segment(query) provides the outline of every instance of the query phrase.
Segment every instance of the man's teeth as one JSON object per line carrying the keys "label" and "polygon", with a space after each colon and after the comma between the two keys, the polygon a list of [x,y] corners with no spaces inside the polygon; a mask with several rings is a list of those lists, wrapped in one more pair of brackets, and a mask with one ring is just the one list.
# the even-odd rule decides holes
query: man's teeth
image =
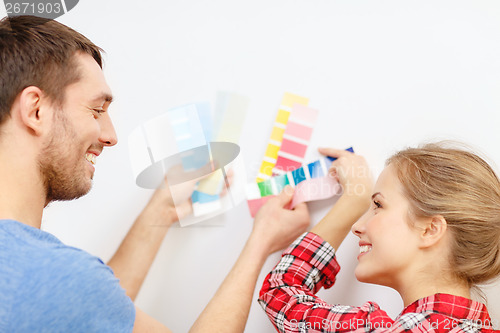
{"label": "man's teeth", "polygon": [[85,159],[94,165],[96,164],[96,155],[89,153],[87,153],[85,157],[87,158]]}
{"label": "man's teeth", "polygon": [[371,250],[371,246],[369,245],[362,245],[364,246],[360,246],[360,253],[365,253],[370,251]]}

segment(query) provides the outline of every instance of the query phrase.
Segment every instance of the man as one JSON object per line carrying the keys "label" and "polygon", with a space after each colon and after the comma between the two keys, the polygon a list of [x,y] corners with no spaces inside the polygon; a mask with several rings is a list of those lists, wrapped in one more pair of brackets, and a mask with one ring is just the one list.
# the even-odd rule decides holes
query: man
{"label": "man", "polygon": [[[177,216],[168,187],[158,189],[137,219],[108,265],[85,252],[65,245],[52,235],[40,230],[43,210],[51,201],[75,199],[86,194],[91,188],[96,160],[103,150],[116,144],[117,139],[108,111],[113,96],[102,73],[101,50],[85,37],[60,23],[28,16],[0,20],[0,287],[0,332],[156,332],[170,332],[166,327],[134,306],[133,302],[151,265],[169,226],[182,216]],[[256,218],[253,230],[240,257],[212,300],[193,326],[192,332],[242,332],[245,326],[257,277],[267,256],[288,244],[307,228],[309,217],[304,203],[292,211],[284,209],[292,194],[284,192],[269,203]],[[161,232],[149,225],[165,224]],[[189,214],[189,202],[185,201],[184,212]]]}

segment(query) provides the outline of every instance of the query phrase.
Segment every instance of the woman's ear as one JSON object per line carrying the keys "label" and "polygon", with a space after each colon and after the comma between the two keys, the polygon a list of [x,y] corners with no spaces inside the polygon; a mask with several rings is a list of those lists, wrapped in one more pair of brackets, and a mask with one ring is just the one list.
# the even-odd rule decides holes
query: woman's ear
{"label": "woman's ear", "polygon": [[21,121],[34,135],[41,135],[44,131],[48,123],[46,113],[46,108],[48,104],[46,95],[44,95],[41,89],[35,86],[30,86],[22,90],[19,96],[18,113]]}
{"label": "woman's ear", "polygon": [[426,219],[422,222],[420,230],[421,230],[420,237],[420,248],[428,248],[440,242],[440,240],[444,238],[447,228],[447,222],[443,216],[438,215]]}

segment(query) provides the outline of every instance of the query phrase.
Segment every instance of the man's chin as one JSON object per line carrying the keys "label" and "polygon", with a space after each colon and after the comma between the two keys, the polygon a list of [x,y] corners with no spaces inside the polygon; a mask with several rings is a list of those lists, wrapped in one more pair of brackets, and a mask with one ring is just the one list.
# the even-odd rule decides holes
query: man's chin
{"label": "man's chin", "polygon": [[87,186],[77,189],[67,190],[69,189],[62,190],[62,189],[54,191],[54,190],[50,191],[46,198],[46,202],[45,207],[51,202],[58,201],[69,201],[77,199],[89,193],[92,187],[92,182],[90,179]]}

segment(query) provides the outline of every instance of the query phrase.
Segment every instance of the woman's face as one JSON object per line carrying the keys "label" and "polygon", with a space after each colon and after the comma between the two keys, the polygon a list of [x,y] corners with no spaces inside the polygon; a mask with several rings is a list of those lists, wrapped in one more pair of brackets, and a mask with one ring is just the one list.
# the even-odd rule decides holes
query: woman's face
{"label": "woman's face", "polygon": [[355,270],[355,275],[359,281],[383,285],[397,289],[401,282],[409,279],[415,273],[412,269],[419,254],[418,247],[419,233],[418,229],[409,225],[409,203],[403,195],[402,188],[393,165],[389,165],[383,171],[376,182],[370,208],[352,227],[352,232],[359,237],[360,253],[358,257],[358,264]]}

